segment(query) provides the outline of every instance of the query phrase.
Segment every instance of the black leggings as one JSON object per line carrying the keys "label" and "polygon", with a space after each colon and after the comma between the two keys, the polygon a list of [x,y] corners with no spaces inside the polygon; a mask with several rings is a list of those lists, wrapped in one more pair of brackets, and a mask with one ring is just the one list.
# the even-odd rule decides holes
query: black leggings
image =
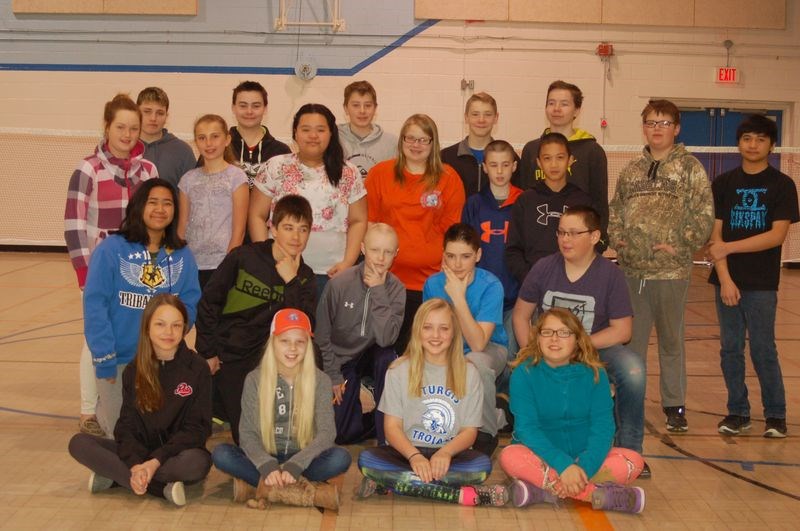
{"label": "black leggings", "polygon": [[[80,463],[99,475],[112,480],[120,486],[130,489],[130,468],[117,456],[117,441],[82,433],[77,433],[69,442],[69,454]],[[156,471],[148,487],[148,493],[163,498],[163,490],[167,483],[179,481],[190,483],[198,482],[206,477],[211,467],[211,456],[205,448],[192,448],[181,452],[177,455],[166,460]]]}

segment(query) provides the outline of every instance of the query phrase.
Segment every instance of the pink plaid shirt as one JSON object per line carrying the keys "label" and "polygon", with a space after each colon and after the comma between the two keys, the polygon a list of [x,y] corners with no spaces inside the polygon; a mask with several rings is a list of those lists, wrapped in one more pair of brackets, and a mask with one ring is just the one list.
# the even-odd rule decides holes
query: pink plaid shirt
{"label": "pink plaid shirt", "polygon": [[113,156],[107,149],[107,144],[104,139],[97,147],[94,154],[81,161],[70,178],[64,215],[65,239],[71,260],[77,275],[80,288],[84,286],[90,256],[96,245],[106,237],[110,231],[117,230],[124,216],[128,202],[138,185],[143,181],[158,176],[157,168],[150,161],[143,159],[144,146],[141,140],[133,149],[129,159],[120,159]]}

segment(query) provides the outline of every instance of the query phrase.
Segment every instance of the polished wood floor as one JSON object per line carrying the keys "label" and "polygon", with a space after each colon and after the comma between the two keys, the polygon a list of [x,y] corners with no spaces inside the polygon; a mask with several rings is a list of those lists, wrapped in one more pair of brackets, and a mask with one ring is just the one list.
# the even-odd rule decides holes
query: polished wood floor
{"label": "polished wood floor", "polygon": [[[752,432],[736,438],[719,436],[715,426],[724,413],[725,391],[718,364],[718,333],[712,291],[705,282],[708,270],[695,267],[686,318],[689,385],[688,406],[689,433],[682,435],[666,434],[658,397],[658,365],[653,344],[649,356],[645,455],[653,470],[653,479],[637,481],[647,492],[647,507],[641,516],[596,512],[579,503],[566,502],[563,507],[539,506],[524,508],[470,508],[388,496],[356,502],[350,494],[361,478],[354,465],[342,479],[343,503],[339,513],[274,505],[263,512],[233,504],[231,481],[213,468],[205,483],[187,488],[188,506],[178,509],[156,499],[137,497],[119,488],[92,496],[87,490],[88,471],[72,460],[66,451],[67,441],[76,430],[78,409],[78,357],[81,345],[82,318],[79,294],[66,254],[0,253],[0,529],[13,529],[333,529],[533,529],[800,529],[800,391],[797,386],[800,376],[800,270],[783,270],[776,332],[788,398],[789,437],[782,440],[764,440],[758,382],[750,368],[747,372],[754,417]],[[506,479],[498,467],[489,481],[500,482]],[[210,447],[227,438],[221,433],[208,442]],[[355,457],[360,447],[349,448]]]}

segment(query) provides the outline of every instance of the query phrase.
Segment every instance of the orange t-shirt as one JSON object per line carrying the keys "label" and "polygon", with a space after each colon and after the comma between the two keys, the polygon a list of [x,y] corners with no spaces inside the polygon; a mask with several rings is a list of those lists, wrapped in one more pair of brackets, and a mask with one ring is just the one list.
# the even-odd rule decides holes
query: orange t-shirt
{"label": "orange t-shirt", "polygon": [[369,171],[365,184],[367,190],[368,218],[370,222],[384,222],[393,227],[398,234],[399,250],[391,270],[405,285],[408,290],[421,291],[426,278],[440,270],[443,253],[443,235],[452,224],[460,222],[465,199],[465,192],[460,178],[453,168],[445,164],[443,173],[437,185],[431,190],[425,190],[422,181],[423,176],[404,171],[405,181],[401,186],[395,181],[394,170],[395,160],[387,160],[377,164]]}

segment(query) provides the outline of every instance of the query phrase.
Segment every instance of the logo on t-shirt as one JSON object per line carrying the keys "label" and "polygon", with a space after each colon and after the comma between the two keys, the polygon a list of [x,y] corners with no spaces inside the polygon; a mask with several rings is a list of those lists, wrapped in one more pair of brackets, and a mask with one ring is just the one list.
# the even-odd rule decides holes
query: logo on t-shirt
{"label": "logo on t-shirt", "polygon": [[505,221],[502,229],[493,229],[492,226],[491,221],[485,221],[480,224],[482,232],[481,237],[481,241],[488,243],[490,242],[492,236],[502,236],[504,244],[507,240],[507,235],[509,223],[508,221]]}
{"label": "logo on t-shirt", "polygon": [[442,399],[432,398],[421,401],[426,406],[426,410],[422,417],[422,424],[426,432],[415,430],[413,435],[413,439],[437,446],[445,444],[451,439],[455,421],[455,413],[451,405]]}
{"label": "logo on t-shirt", "polygon": [[420,200],[421,204],[424,208],[439,208],[441,205],[441,191],[437,190],[433,190],[431,191],[427,191],[423,193]]}
{"label": "logo on t-shirt", "polygon": [[456,414],[453,405],[459,402],[452,391],[444,386],[428,385],[422,387],[422,403],[426,408],[420,420],[424,430],[412,429],[412,442],[417,441],[433,446],[442,446],[455,437]]}
{"label": "logo on t-shirt", "polygon": [[[149,300],[159,287],[164,285],[167,281],[173,286],[179,282],[183,267],[183,258],[172,262],[172,257],[168,258],[169,263],[166,268],[151,263],[144,253],[136,252],[128,255],[128,261],[121,257],[119,259],[119,268],[120,276],[131,286],[138,288],[139,292],[126,291],[122,290],[118,291],[119,304],[125,307],[137,309],[143,309]],[[129,260],[140,259],[146,258],[145,263],[141,264]]]}
{"label": "logo on t-shirt", "polygon": [[595,317],[595,306],[596,302],[594,297],[570,293],[548,290],[544,295],[543,299],[542,310],[545,311],[553,307],[564,308],[572,312],[581,322],[585,330],[591,333]]}
{"label": "logo on t-shirt", "polygon": [[537,218],[537,223],[541,225],[548,226],[550,219],[554,219],[557,224],[562,216],[564,210],[565,212],[568,207],[564,206],[561,212],[557,211],[549,211],[549,204],[544,203],[537,206],[537,211],[539,215]]}
{"label": "logo on t-shirt", "polygon": [[189,396],[193,393],[193,389],[188,383],[182,382],[175,388],[174,394],[181,397],[185,397]]}
{"label": "logo on t-shirt", "polygon": [[740,203],[734,206],[730,213],[730,229],[736,229],[762,231],[766,230],[767,206],[760,203],[760,194],[766,194],[767,188],[740,188],[735,191],[740,197]]}

